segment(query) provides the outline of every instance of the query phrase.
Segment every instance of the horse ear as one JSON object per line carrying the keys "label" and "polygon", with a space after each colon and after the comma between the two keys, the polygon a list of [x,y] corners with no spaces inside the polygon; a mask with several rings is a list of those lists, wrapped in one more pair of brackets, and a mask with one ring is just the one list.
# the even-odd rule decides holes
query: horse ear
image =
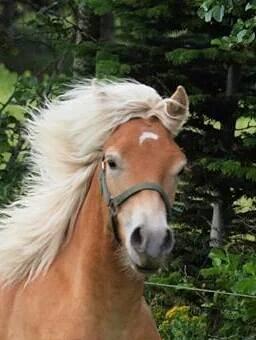
{"label": "horse ear", "polygon": [[177,134],[179,130],[186,121],[188,117],[189,107],[189,101],[188,96],[184,87],[179,85],[174,93],[167,102],[167,111],[171,118],[172,118],[173,124],[173,134]]}

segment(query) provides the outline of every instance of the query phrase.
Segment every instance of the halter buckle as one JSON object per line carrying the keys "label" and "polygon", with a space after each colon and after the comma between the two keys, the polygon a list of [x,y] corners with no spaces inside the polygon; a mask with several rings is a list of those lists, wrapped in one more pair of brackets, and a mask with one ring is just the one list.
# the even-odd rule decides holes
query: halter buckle
{"label": "halter buckle", "polygon": [[114,199],[110,199],[108,205],[110,212],[112,216],[117,216],[118,211],[118,207],[117,206],[113,200]]}

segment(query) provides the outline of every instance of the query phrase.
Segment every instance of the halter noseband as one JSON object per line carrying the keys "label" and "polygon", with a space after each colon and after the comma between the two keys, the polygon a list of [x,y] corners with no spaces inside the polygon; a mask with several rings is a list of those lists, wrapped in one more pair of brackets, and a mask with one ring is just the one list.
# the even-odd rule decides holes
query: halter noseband
{"label": "halter noseband", "polygon": [[118,207],[120,206],[127,200],[132,196],[139,192],[144,190],[148,190],[155,191],[159,193],[165,205],[168,224],[171,219],[171,207],[168,195],[160,185],[156,183],[150,182],[143,182],[133,186],[120,194],[114,197],[112,197],[110,192],[109,192],[106,180],[105,163],[103,159],[99,175],[101,192],[103,196],[104,200],[107,205],[109,209],[110,216],[110,220],[115,237],[118,242],[120,242],[120,240],[117,229],[117,222],[116,218],[118,211]]}

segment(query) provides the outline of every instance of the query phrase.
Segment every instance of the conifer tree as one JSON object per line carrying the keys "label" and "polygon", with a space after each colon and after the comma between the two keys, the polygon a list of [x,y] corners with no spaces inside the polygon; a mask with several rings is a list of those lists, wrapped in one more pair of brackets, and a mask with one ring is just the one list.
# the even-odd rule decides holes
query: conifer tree
{"label": "conifer tree", "polygon": [[[253,81],[255,74],[255,56],[253,52],[255,45],[255,6],[252,1],[231,2],[225,1],[174,1],[160,0],[140,1],[122,0],[117,2],[106,0],[102,1],[88,0],[87,5],[100,15],[113,12],[115,27],[115,40],[106,45],[99,45],[97,65],[98,76],[128,76],[153,86],[163,95],[167,97],[178,84],[183,84],[189,92],[191,101],[191,117],[185,132],[179,137],[192,164],[192,173],[187,180],[187,184],[184,189],[185,210],[180,219],[195,226],[209,223],[220,231],[214,234],[218,238],[211,241],[213,245],[219,245],[221,238],[222,221],[225,226],[231,226],[234,219],[237,201],[243,197],[254,197],[255,191],[251,189],[256,180],[256,174],[251,155],[255,150],[255,139],[252,134],[251,124],[255,125],[255,85]],[[215,220],[210,222],[213,214]]]}

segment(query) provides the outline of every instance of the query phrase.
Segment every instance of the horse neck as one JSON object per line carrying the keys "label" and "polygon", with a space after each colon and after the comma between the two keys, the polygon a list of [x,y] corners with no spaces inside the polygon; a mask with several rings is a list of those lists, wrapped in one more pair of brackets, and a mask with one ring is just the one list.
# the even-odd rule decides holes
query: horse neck
{"label": "horse neck", "polygon": [[118,255],[118,243],[113,239],[113,235],[108,225],[108,211],[101,197],[97,173],[93,177],[89,191],[78,216],[75,226],[74,232],[70,243],[68,252],[70,269],[73,271],[72,276],[73,283],[86,299],[86,306],[90,300],[95,308],[97,308],[97,302],[106,313],[108,307],[112,314],[116,308],[117,315],[127,315],[129,309],[132,314],[136,305],[139,309],[143,292],[143,280],[136,279],[130,274],[125,271]]}

